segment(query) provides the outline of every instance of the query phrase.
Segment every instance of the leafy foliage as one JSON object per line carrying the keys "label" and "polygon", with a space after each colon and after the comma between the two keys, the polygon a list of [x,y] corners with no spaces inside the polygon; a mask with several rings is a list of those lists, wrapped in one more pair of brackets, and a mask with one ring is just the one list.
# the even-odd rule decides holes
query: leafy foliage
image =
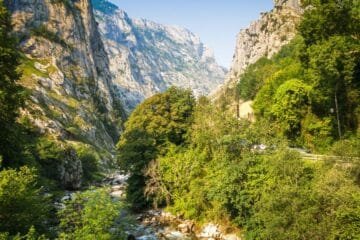
{"label": "leafy foliage", "polygon": [[[360,141],[346,142],[348,146],[336,161],[311,163],[304,160],[298,152],[288,150],[281,139],[276,139],[276,129],[265,129],[264,123],[251,125],[228,116],[208,103],[199,103],[194,114],[195,118],[192,128],[190,145],[171,147],[166,156],[159,157],[149,168],[149,185],[152,194],[156,195],[155,199],[167,202],[169,210],[188,218],[200,221],[210,221],[226,222],[230,220],[245,229],[246,239],[356,239],[358,235],[359,214],[357,206],[360,200],[358,180],[358,164],[350,168],[338,163],[346,160],[358,161],[359,154],[356,147]],[[268,149],[261,151],[254,150],[253,146],[261,142],[266,143]],[[303,83],[293,80],[293,84],[303,90]],[[340,146],[333,150],[339,152]],[[270,145],[277,146],[273,150]],[[206,114],[212,112],[211,116]]]}
{"label": "leafy foliage", "polygon": [[[15,121],[19,113],[19,109],[24,103],[24,92],[21,86],[17,84],[20,75],[16,68],[20,65],[19,58],[19,54],[16,48],[16,39],[12,37],[11,33],[12,29],[10,15],[4,5],[3,0],[1,0],[0,3],[0,127],[1,125],[0,134],[0,155],[3,155],[4,159],[4,163],[6,166],[19,149],[14,138],[16,134],[16,125]],[[13,150],[10,146],[15,145]]]}
{"label": "leafy foliage", "polygon": [[[207,98],[200,98],[196,103],[190,91],[174,88],[152,97],[136,108],[125,125],[125,129],[117,146],[119,167],[130,175],[128,182],[127,197],[136,211],[153,204],[158,207],[166,205],[169,210],[188,218],[203,221],[230,222],[243,229],[246,239],[358,239],[360,224],[360,169],[359,160],[360,84],[359,1],[351,0],[304,1],[305,6],[309,6],[299,27],[299,35],[271,59],[263,58],[248,68],[242,76],[233,97],[253,101],[258,120],[254,123],[237,119],[215,106]],[[0,159],[4,161],[4,167],[17,167],[28,164],[38,168],[42,178],[58,181],[58,169],[62,162],[73,149],[65,143],[34,133],[24,119],[19,119],[19,123],[15,123],[24,100],[22,87],[17,86],[19,58],[11,32],[10,17],[0,0],[0,122]],[[0,172],[0,237],[7,238],[43,239],[35,231],[43,232],[49,211],[48,202],[37,185],[37,175],[28,167],[22,167],[17,170],[2,168]],[[106,189],[90,189],[67,202],[65,208],[59,213],[60,227],[59,239],[123,239],[128,219],[119,218],[125,207],[118,201],[113,200]],[[82,145],[75,147],[81,160],[85,178],[90,181],[97,177],[99,153]],[[289,144],[309,147],[313,150],[327,152],[336,139],[328,158],[317,161],[306,161],[299,152],[288,149]],[[113,138],[118,138],[101,96],[93,95],[93,102],[107,129],[113,131]],[[32,33],[67,47],[66,42],[41,26]],[[76,10],[69,0],[55,0],[51,2]],[[120,117],[124,114],[119,110],[114,116]],[[10,148],[15,142],[23,146]],[[52,185],[43,181],[47,188]],[[76,131],[73,124],[69,129]]]}
{"label": "leafy foliage", "polygon": [[309,97],[310,87],[305,84],[299,80],[295,79],[287,81],[278,88],[274,96],[274,103],[272,107],[271,112],[282,125],[285,132],[289,134],[294,134],[299,135],[298,130],[299,132],[302,116],[306,115],[308,106],[310,102]]}
{"label": "leafy foliage", "polygon": [[125,130],[117,146],[119,154],[119,165],[131,175],[128,181],[129,185],[127,189],[127,198],[132,202],[135,209],[139,209],[145,207],[147,203],[144,193],[146,178],[143,173],[150,162],[158,156],[166,153],[167,145],[172,144],[179,145],[184,144],[188,133],[188,129],[192,121],[192,110],[194,106],[194,99],[190,91],[180,89],[173,87],[163,93],[158,94],[148,99],[136,108],[129,118],[125,126]]}
{"label": "leafy foliage", "polygon": [[[109,194],[108,189],[91,189],[91,190],[81,193],[76,194],[73,199],[66,203],[66,207],[59,213],[61,222],[60,225],[62,231],[60,235],[60,239],[99,239],[103,240],[108,239],[125,239],[125,224],[123,223],[129,224],[125,218],[120,219],[118,224],[116,224],[116,220],[118,219],[122,209],[124,208],[123,204],[118,200],[113,200]],[[115,230],[111,230],[112,226]]]}
{"label": "leafy foliage", "polygon": [[[304,6],[308,6],[299,28],[299,36],[272,58],[268,60],[261,59],[249,67],[241,77],[238,86],[239,96],[245,100],[254,99],[253,107],[258,118],[264,118],[276,124],[281,124],[283,134],[289,138],[294,145],[304,145],[313,150],[323,152],[329,150],[330,145],[336,140],[355,134],[359,128],[359,103],[360,93],[359,76],[360,47],[358,18],[359,6],[355,1],[348,0],[342,1],[317,1],[304,1]],[[293,79],[297,79],[302,82],[306,97],[306,102],[290,103],[295,95],[288,92],[294,92],[295,89],[284,91],[285,86],[289,88],[290,82],[294,83]],[[340,16],[345,21],[339,21]]]}
{"label": "leafy foliage", "polygon": [[43,228],[49,206],[47,201],[40,191],[40,189],[36,187],[37,176],[33,170],[27,167],[23,167],[18,170],[9,169],[0,171],[0,219],[1,223],[0,227],[0,231],[9,232],[12,236],[19,232],[22,233],[27,233],[31,226],[34,226],[38,229],[44,230]]}
{"label": "leafy foliage", "polygon": [[[304,0],[304,7],[310,6],[305,13],[302,21],[299,27],[299,31],[304,40],[307,45],[312,45],[328,39],[332,36],[353,36],[358,38],[360,30],[359,17],[359,3],[355,0],[344,0],[340,1],[332,0],[325,1],[313,0]],[[340,22],[339,19],[343,19]]]}

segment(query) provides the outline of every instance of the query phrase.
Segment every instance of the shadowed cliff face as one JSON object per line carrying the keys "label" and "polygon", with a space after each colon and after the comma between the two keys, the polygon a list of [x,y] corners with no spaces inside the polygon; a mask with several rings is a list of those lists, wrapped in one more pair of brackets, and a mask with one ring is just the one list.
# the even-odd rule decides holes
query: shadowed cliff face
{"label": "shadowed cliff face", "polygon": [[118,136],[119,126],[116,122],[122,118],[122,110],[120,100],[113,92],[113,85],[110,72],[108,67],[109,61],[93,15],[91,3],[87,0],[8,0],[7,5],[13,16],[14,31],[20,38],[20,47],[23,53],[21,69],[23,73],[21,83],[31,91],[31,99],[23,113],[28,116],[34,124],[40,128],[42,132],[52,135],[59,139],[84,142],[109,152],[113,150],[114,144]]}
{"label": "shadowed cliff face", "polygon": [[132,19],[123,11],[116,6],[104,0],[93,0],[94,7],[101,34],[106,46],[110,61],[110,70],[114,77],[115,90],[125,99],[127,109],[131,110],[144,99],[153,95],[156,93],[164,91],[171,86],[177,86],[192,89],[196,96],[208,94],[224,81],[226,70],[217,64],[212,51],[201,42],[198,36],[187,30],[179,27],[165,26],[151,21],[145,20]]}

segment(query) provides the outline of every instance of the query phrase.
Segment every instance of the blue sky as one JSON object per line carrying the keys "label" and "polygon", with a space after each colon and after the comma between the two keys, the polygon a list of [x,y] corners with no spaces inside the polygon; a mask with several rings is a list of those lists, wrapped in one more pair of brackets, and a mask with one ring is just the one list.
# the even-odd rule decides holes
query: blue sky
{"label": "blue sky", "polygon": [[229,68],[234,53],[236,36],[240,29],[244,28],[250,24],[250,22],[259,18],[260,13],[271,9],[273,4],[273,0],[110,0],[128,13],[130,17],[137,18],[145,18],[160,23],[170,25],[176,25],[184,27],[199,35],[202,41],[214,50],[217,61],[222,65]]}

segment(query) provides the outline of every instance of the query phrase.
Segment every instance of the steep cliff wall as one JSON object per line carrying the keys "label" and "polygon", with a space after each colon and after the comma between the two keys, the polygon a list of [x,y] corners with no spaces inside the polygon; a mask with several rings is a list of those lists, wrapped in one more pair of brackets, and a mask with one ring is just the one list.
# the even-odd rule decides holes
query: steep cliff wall
{"label": "steep cliff wall", "polygon": [[252,22],[248,28],[241,30],[237,37],[235,51],[231,68],[229,73],[226,78],[225,83],[217,88],[211,95],[212,99],[217,103],[238,117],[247,118],[253,122],[254,116],[252,108],[252,101],[244,102],[237,97],[238,89],[235,88],[241,79],[241,76],[247,67],[263,57],[271,58],[275,54],[285,45],[289,43],[296,35],[296,27],[300,21],[303,11],[300,4],[301,0],[274,0],[274,7],[270,12],[262,13],[260,19]]}
{"label": "steep cliff wall", "polygon": [[93,0],[96,17],[110,60],[110,70],[114,77],[114,82],[116,86],[116,91],[125,99],[126,103],[127,109],[131,110],[144,99],[164,90],[171,86],[178,86],[186,88],[191,88],[197,96],[202,95],[206,95],[223,83],[226,74],[226,70],[217,64],[211,50],[203,44],[197,36],[188,30],[178,27],[166,26],[150,21],[142,19],[132,19],[123,11],[116,6],[105,0]]}
{"label": "steep cliff wall", "polygon": [[44,133],[61,140],[72,142],[81,142],[92,145],[100,151],[104,151],[109,153],[113,150],[119,129],[119,121],[122,117],[122,109],[120,101],[113,92],[112,78],[108,67],[109,61],[93,15],[91,1],[84,0],[8,0],[7,5],[13,15],[14,30],[20,39],[20,47],[23,53],[21,69],[23,73],[21,82],[31,93],[31,99],[23,113]]}
{"label": "steep cliff wall", "polygon": [[276,0],[274,9],[269,12],[262,13],[260,19],[252,22],[248,28],[240,31],[237,38],[236,47],[231,70],[228,76],[228,81],[232,82],[236,82],[240,80],[239,77],[250,64],[254,63],[260,58],[265,56],[269,58],[279,51],[281,47],[289,43],[296,34],[296,27],[301,18],[302,10],[300,6],[300,0]]}

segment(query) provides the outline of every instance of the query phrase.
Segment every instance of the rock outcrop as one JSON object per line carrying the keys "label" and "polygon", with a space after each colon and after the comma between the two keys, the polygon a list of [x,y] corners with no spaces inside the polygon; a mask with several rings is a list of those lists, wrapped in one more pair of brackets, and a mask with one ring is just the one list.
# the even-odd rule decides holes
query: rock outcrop
{"label": "rock outcrop", "polygon": [[31,97],[23,114],[28,116],[31,121],[45,134],[50,135],[60,140],[81,142],[89,144],[101,151],[107,152],[110,157],[119,129],[118,121],[122,119],[122,109],[120,99],[114,94],[111,74],[108,67],[109,61],[94,16],[91,2],[86,0],[4,0],[12,14],[15,33],[20,37],[20,47],[23,53],[21,69],[23,73],[21,84],[31,91]]}
{"label": "rock outcrop", "polygon": [[251,23],[248,28],[240,31],[237,38],[235,53],[232,64],[232,67],[228,77],[228,81],[233,82],[238,81],[240,76],[249,65],[254,63],[262,57],[271,57],[292,40],[296,34],[296,27],[300,20],[303,11],[300,4],[300,0],[275,0],[275,8],[269,12],[262,13],[260,19]]}
{"label": "rock outcrop", "polygon": [[225,83],[211,93],[212,100],[225,108],[237,117],[247,119],[251,121],[255,120],[251,102],[244,102],[236,97],[236,85],[241,80],[241,76],[249,65],[254,63],[263,57],[271,58],[275,54],[279,52],[282,47],[290,42],[296,35],[296,28],[301,19],[303,12],[301,5],[301,0],[274,0],[274,8],[268,12],[262,13],[260,19],[252,22],[248,28],[241,30],[237,37],[235,53],[233,59],[230,71],[226,78]]}
{"label": "rock outcrop", "polygon": [[80,159],[78,157],[75,150],[72,148],[67,148],[65,151],[58,170],[59,172],[60,181],[65,189],[69,189],[74,190],[80,189],[82,181],[82,173],[83,175],[82,167],[82,163]]}
{"label": "rock outcrop", "polygon": [[169,86],[178,86],[192,89],[196,96],[202,95],[206,95],[224,82],[226,70],[217,64],[211,50],[202,43],[198,37],[188,30],[180,27],[165,26],[154,22],[142,19],[132,19],[127,14],[116,6],[105,0],[92,0],[93,2],[97,21],[110,59],[110,70],[114,77],[114,81],[116,92],[125,100],[125,104],[128,110],[132,109],[143,100],[159,92],[165,91]]}
{"label": "rock outcrop", "polygon": [[[254,63],[262,57],[266,57],[270,58],[279,51],[282,47],[290,42],[296,36],[296,25],[300,22],[303,11],[301,7],[301,0],[274,0],[274,7],[270,12],[261,13],[261,18],[253,22],[252,22],[248,28],[241,30],[237,37],[235,51],[231,67],[224,84],[211,93],[212,98],[215,100],[220,100],[224,96],[229,95],[229,90],[232,94],[235,84],[241,81],[240,77],[248,66]],[[232,102],[226,105],[238,105]],[[225,102],[229,101],[227,98]]]}

